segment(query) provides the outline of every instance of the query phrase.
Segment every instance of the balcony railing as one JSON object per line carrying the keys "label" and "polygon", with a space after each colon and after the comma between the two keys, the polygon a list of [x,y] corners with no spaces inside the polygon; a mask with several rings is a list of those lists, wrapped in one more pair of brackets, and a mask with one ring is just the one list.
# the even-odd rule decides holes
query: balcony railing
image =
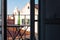
{"label": "balcony railing", "polygon": [[[22,38],[22,39],[25,39],[27,38],[30,39],[30,31],[26,31],[28,29],[28,27],[30,27],[30,15],[27,14],[27,15],[25,14],[25,15],[20,15],[20,18],[25,20],[23,21],[24,23],[21,22],[21,24],[20,25],[17,25],[15,24],[15,16],[14,15],[7,15],[8,18],[7,18],[7,38],[10,38],[11,40],[20,39]],[[27,27],[25,30],[22,30],[23,27]],[[27,19],[29,19],[29,22],[26,21]],[[36,14],[35,16],[37,16]],[[11,18],[12,16],[13,18]],[[24,37],[24,36],[26,36]],[[18,16],[18,15],[17,16]],[[10,16],[10,17],[9,16]],[[37,18],[36,18],[37,19]],[[37,20],[36,21],[37,21]],[[12,39],[11,38],[12,38]],[[9,40],[9,39],[8,40]]]}
{"label": "balcony railing", "polygon": [[[8,26],[7,29],[7,34],[8,32],[7,36],[9,37],[9,34],[12,39],[13,40],[17,39],[16,38],[16,37],[21,37],[19,39],[23,38],[23,37],[26,33],[27,28],[31,25],[6,25]],[[22,31],[21,29],[25,26],[26,26],[28,27],[24,30]],[[11,30],[13,31],[9,30],[9,26],[10,27],[14,29],[17,29],[15,30]],[[28,34],[28,33],[27,32],[27,34]],[[30,34],[29,33],[29,35],[30,35]],[[20,36],[18,36],[18,35],[19,35]]]}

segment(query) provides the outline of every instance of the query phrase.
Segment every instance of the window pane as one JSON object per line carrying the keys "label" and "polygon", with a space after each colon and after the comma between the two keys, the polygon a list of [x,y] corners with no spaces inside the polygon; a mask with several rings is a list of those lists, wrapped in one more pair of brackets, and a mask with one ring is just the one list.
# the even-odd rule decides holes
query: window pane
{"label": "window pane", "polygon": [[0,33],[0,40],[2,40],[2,35]]}
{"label": "window pane", "polygon": [[2,31],[1,27],[0,30],[1,31]]}
{"label": "window pane", "polygon": [[36,40],[38,40],[38,0],[35,0],[35,36]]}
{"label": "window pane", "polygon": [[0,18],[0,26],[2,24],[2,20]]}
{"label": "window pane", "polygon": [[27,24],[30,24],[30,20],[28,18],[27,20]]}
{"label": "window pane", "polygon": [[[30,0],[7,0],[7,24],[8,24],[7,29],[8,31],[7,31],[7,40],[9,40],[9,39],[13,40],[14,38],[13,37],[15,37],[15,40],[25,39],[24,40],[30,39]],[[15,35],[12,37],[11,35]],[[20,35],[20,33],[22,34]],[[15,36],[16,34],[17,36]],[[20,29],[21,29],[21,30]],[[26,31],[25,31],[26,30]],[[21,32],[20,31],[21,31]],[[19,32],[19,33],[18,33]],[[22,36],[21,36],[22,35]]]}
{"label": "window pane", "polygon": [[0,20],[2,18],[0,14]]}
{"label": "window pane", "polygon": [[0,1],[0,15],[1,13],[1,0]]}
{"label": "window pane", "polygon": [[2,9],[1,4],[2,0],[0,0],[0,40],[2,40],[2,16],[1,7]]}
{"label": "window pane", "polygon": [[38,22],[35,22],[35,36],[36,40],[38,40]]}
{"label": "window pane", "polygon": [[25,20],[23,18],[22,20],[22,24],[25,24]]}

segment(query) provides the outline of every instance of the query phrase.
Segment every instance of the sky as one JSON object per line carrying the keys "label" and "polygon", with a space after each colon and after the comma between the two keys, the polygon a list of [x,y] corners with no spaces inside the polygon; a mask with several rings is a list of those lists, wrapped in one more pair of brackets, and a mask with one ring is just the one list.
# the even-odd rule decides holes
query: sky
{"label": "sky", "polygon": [[[29,2],[31,1],[29,0],[7,0],[7,14],[12,14],[14,10],[16,7],[20,10]],[[36,5],[38,2],[38,0],[35,0]]]}

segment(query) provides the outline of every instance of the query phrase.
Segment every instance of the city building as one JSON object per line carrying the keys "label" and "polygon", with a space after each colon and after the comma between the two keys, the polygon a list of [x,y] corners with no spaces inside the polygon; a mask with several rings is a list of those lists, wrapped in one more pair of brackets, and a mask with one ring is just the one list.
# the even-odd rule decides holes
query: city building
{"label": "city building", "polygon": [[[25,24],[30,24],[30,3],[27,3],[20,11],[20,25],[24,24],[27,23]],[[35,20],[38,20],[38,4],[35,4]],[[15,20],[15,24],[17,24],[18,18],[17,18],[19,10],[17,9],[19,8],[15,8],[14,13],[16,19]],[[38,30],[37,23],[37,22],[35,22],[35,31],[37,34],[37,28]],[[26,31],[30,31],[30,27],[29,29]],[[17,12],[17,10],[18,10],[18,11]]]}
{"label": "city building", "polygon": [[[30,3],[28,3],[20,10],[16,7],[14,11],[13,12],[14,17],[12,16],[7,16],[7,24],[16,24],[17,26],[18,22],[18,14],[20,14],[20,25],[30,25],[30,8]],[[38,20],[38,4],[35,4],[35,20]],[[37,27],[38,23],[39,22],[35,22],[35,34],[39,35],[38,34],[38,25]],[[26,30],[25,29],[26,28],[28,29],[26,31],[27,33],[25,34],[29,34],[28,33],[30,34],[30,26],[28,28],[27,27],[23,27],[22,30]],[[13,30],[13,28],[9,28],[9,30]],[[29,36],[29,38],[30,38],[30,37]]]}

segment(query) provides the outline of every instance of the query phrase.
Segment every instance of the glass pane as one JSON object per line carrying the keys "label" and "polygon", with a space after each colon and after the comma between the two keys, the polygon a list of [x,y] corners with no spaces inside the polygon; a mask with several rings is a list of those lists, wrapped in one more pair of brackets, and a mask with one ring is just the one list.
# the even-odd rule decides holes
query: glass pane
{"label": "glass pane", "polygon": [[35,36],[36,40],[38,40],[38,22],[35,22]]}
{"label": "glass pane", "polygon": [[0,25],[2,25],[2,20],[0,18]]}
{"label": "glass pane", "polygon": [[2,40],[2,35],[0,33],[0,40]]}
{"label": "glass pane", "polygon": [[0,1],[0,15],[1,13],[1,0]]}
{"label": "glass pane", "polygon": [[38,0],[35,0],[35,36],[36,40],[38,40]]}
{"label": "glass pane", "polygon": [[0,20],[2,18],[0,14]]}
{"label": "glass pane", "polygon": [[1,8],[1,4],[2,0],[0,0],[0,40],[2,40],[2,15]]}
{"label": "glass pane", "polygon": [[0,27],[0,31],[2,31],[1,26]]}
{"label": "glass pane", "polygon": [[[7,40],[13,40],[13,39],[18,40],[21,39],[19,40],[24,39],[25,40],[30,39],[30,0],[7,0]],[[11,37],[11,35],[12,35],[12,36]],[[14,37],[15,37],[15,38],[14,39]]]}

